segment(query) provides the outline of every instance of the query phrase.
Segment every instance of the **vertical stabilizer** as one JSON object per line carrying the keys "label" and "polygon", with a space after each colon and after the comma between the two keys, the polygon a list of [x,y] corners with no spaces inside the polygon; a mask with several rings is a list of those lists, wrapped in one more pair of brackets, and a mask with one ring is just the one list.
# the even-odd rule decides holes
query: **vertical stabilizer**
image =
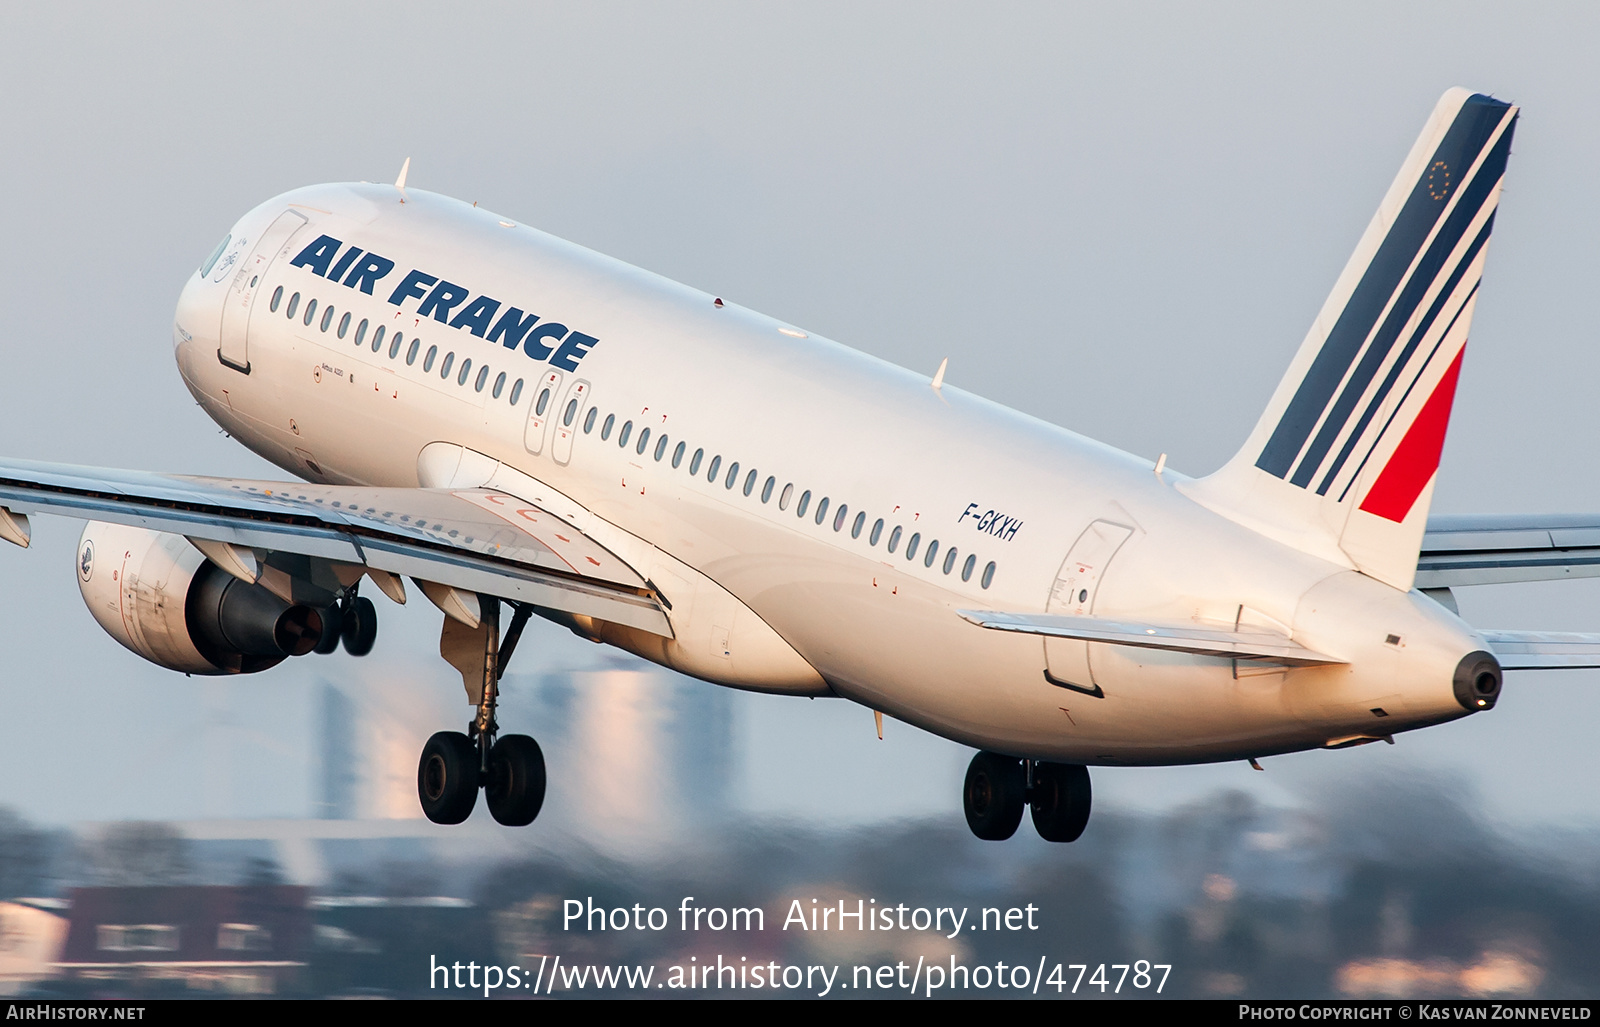
{"label": "vertical stabilizer", "polygon": [[1441,98],[1246,444],[1221,471],[1181,487],[1202,505],[1287,543],[1338,560],[1398,588],[1410,590],[1518,110],[1484,95],[1453,88]]}

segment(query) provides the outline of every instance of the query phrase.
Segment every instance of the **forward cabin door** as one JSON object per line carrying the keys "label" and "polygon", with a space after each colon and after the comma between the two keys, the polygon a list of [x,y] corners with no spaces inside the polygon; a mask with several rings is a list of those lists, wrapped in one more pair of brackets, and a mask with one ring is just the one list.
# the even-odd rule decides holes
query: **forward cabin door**
{"label": "forward cabin door", "polygon": [[[1046,612],[1052,615],[1073,616],[1092,616],[1098,587],[1108,564],[1133,531],[1131,527],[1105,520],[1097,520],[1089,525],[1071,548],[1052,586]],[[1046,636],[1044,646],[1047,678],[1054,684],[1091,693],[1098,693],[1089,662],[1087,641]]]}
{"label": "forward cabin door", "polygon": [[289,249],[298,231],[306,224],[308,219],[297,211],[287,210],[278,216],[261,236],[254,248],[235,274],[223,309],[219,339],[218,359],[226,365],[247,374],[251,371],[248,355],[248,332],[251,314],[256,296],[264,287],[268,271],[278,257]]}
{"label": "forward cabin door", "polygon": [[542,453],[550,424],[560,413],[557,397],[563,376],[561,371],[550,370],[545,373],[534,394],[530,407],[530,414],[525,426],[525,447],[530,454],[538,455]]}

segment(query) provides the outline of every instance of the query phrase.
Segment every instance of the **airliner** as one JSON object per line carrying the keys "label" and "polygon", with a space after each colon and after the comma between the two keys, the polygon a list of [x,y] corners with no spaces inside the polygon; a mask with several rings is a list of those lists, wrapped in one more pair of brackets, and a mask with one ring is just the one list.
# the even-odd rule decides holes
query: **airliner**
{"label": "airliner", "polygon": [[115,640],[150,662],[186,674],[252,674],[312,653],[369,653],[378,635],[374,592],[397,604],[419,594],[440,611],[440,656],[459,674],[471,712],[465,729],[434,733],[419,757],[418,797],[427,818],[448,825],[468,818],[480,793],[499,824],[529,825],[543,802],[547,768],[535,739],[498,731],[499,682],[532,616],[716,685],[798,697],[839,697],[976,749],[963,786],[963,812],[978,838],[1008,839],[1027,811],[1042,838],[1069,843],[1083,832],[1092,806],[1088,766],[1183,765],[1361,745],[1493,708],[1506,670],[1600,666],[1600,636],[1482,630],[1459,618],[1452,586],[1600,574],[1600,517],[1427,518],[1518,111],[1494,97],[1453,88],[1438,102],[1250,436],[1223,468],[1196,478],[1054,426],[916,373],[466,203],[407,186],[408,159],[396,183],[319,184],[274,197],[242,216],[181,289],[172,330],[177,369],[200,406],[231,436],[287,473],[274,482],[0,460],[0,537],[26,547],[31,513],[86,517],[75,569],[89,611]]}

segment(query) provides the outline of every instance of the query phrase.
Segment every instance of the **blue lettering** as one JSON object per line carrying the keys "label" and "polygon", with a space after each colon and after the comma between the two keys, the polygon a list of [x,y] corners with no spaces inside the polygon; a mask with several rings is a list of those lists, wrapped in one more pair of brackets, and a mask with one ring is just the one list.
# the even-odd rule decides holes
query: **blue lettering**
{"label": "blue lettering", "polygon": [[352,262],[363,252],[361,248],[351,245],[325,276],[331,280],[337,282],[349,267]]}
{"label": "blue lettering", "polygon": [[342,246],[342,242],[327,235],[322,235],[303,249],[291,262],[291,267],[307,266],[315,274],[325,277],[332,258]]}
{"label": "blue lettering", "polygon": [[342,284],[347,287],[358,288],[367,295],[373,295],[373,285],[393,270],[395,262],[369,252],[350,272]]}
{"label": "blue lettering", "polygon": [[463,287],[447,281],[440,281],[428,294],[416,311],[418,317],[427,317],[431,315],[440,323],[447,323],[450,310],[468,297],[470,291]]}
{"label": "blue lettering", "polygon": [[521,344],[523,337],[539,319],[537,315],[525,315],[519,308],[509,307],[494,326],[487,338],[492,343],[504,338],[503,344],[506,348],[515,349]]}
{"label": "blue lettering", "polygon": [[553,338],[558,340],[567,334],[569,330],[565,325],[551,322],[547,322],[533,329],[527,336],[523,345],[524,350],[529,356],[542,361],[551,357],[554,348],[539,342],[543,338]]}
{"label": "blue lettering", "polygon": [[554,366],[565,371],[577,371],[578,363],[591,347],[598,342],[597,338],[574,331],[566,339],[550,362]]}
{"label": "blue lettering", "polygon": [[484,338],[489,328],[489,322],[500,306],[500,302],[485,295],[471,301],[450,323],[450,327],[467,328],[473,335]]}
{"label": "blue lettering", "polygon": [[395,289],[389,298],[390,303],[399,306],[408,298],[420,298],[425,295],[426,288],[439,280],[434,276],[428,275],[418,270],[412,270]]}

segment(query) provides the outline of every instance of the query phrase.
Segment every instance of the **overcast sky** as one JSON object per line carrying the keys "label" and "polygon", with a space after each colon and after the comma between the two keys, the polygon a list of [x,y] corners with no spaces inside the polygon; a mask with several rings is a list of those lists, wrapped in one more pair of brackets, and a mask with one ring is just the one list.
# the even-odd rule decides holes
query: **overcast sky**
{"label": "overcast sky", "polygon": [[[10,199],[0,235],[0,309],[6,312],[3,452],[19,457],[225,475],[280,474],[219,434],[182,388],[170,352],[172,312],[181,283],[241,213],[273,194],[316,181],[391,180],[409,155],[411,185],[451,194],[928,374],[948,355],[951,383],[1195,475],[1213,470],[1242,442],[1440,92],[1462,84],[1524,105],[1435,499],[1435,512],[1600,510],[1600,368],[1594,300],[1600,268],[1599,12],[1591,5],[963,5],[789,4],[6,6],[0,9],[0,184]],[[38,819],[304,814],[310,806],[311,686],[329,676],[381,704],[385,680],[408,673],[438,691],[441,716],[465,720],[453,674],[436,656],[436,612],[384,605],[378,655],[300,660],[258,677],[203,684],[145,665],[97,630],[80,601],[70,567],[79,523],[38,517],[33,550],[0,549],[9,598],[0,622],[0,744],[9,770],[0,801]],[[1270,759],[1265,776],[1242,768],[1098,771],[1096,806],[1157,807],[1217,786],[1248,786],[1283,802],[1340,775],[1441,767],[1475,781],[1490,813],[1523,826],[1600,826],[1600,674],[1512,675],[1495,712],[1360,750]],[[967,751],[894,724],[880,746],[866,711],[847,705],[737,696],[734,709],[745,765],[739,791],[754,808],[822,823],[933,813],[956,817]],[[1566,583],[1468,590],[1462,611],[1479,626],[1600,630],[1600,586]],[[546,625],[518,653],[522,671],[593,662],[593,650]]]}

